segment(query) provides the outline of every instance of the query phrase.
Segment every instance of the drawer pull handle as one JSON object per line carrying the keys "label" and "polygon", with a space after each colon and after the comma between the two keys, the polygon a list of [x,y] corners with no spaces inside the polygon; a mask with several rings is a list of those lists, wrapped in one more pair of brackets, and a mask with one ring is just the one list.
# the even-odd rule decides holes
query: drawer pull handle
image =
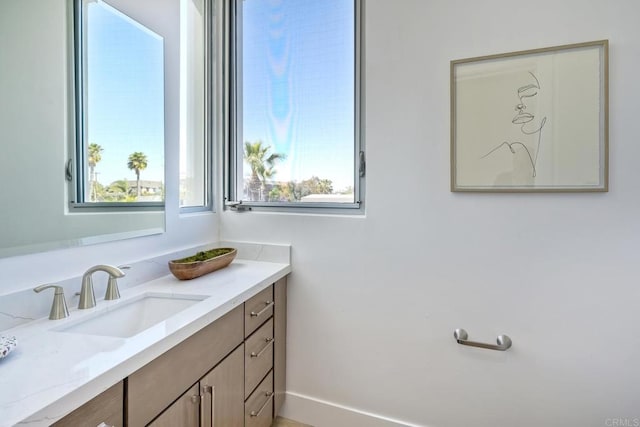
{"label": "drawer pull handle", "polygon": [[274,301],[265,301],[265,307],[261,310],[258,312],[254,312],[253,310],[250,314],[251,317],[258,317],[265,313],[267,311],[272,307],[275,305]]}
{"label": "drawer pull handle", "polygon": [[458,344],[482,348],[501,351],[505,351],[509,349],[512,345],[512,340],[506,335],[499,335],[497,338],[497,345],[490,344],[473,341],[468,340],[468,333],[463,329],[456,329],[454,332],[454,337]]}
{"label": "drawer pull handle", "polygon": [[275,341],[275,339],[273,338],[265,338],[266,343],[267,343],[258,353],[252,352],[251,354],[251,358],[257,358],[261,356]]}
{"label": "drawer pull handle", "polygon": [[266,395],[267,399],[258,411],[251,411],[250,414],[251,417],[259,417],[262,412],[271,400],[274,394],[273,392],[265,392],[265,397]]}

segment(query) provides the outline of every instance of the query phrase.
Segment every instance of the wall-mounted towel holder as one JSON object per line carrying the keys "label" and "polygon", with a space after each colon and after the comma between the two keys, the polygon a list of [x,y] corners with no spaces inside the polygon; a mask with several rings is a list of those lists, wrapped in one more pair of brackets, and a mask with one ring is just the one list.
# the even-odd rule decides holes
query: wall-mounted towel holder
{"label": "wall-mounted towel holder", "polygon": [[456,329],[454,332],[454,337],[458,344],[488,349],[501,351],[505,351],[512,346],[512,340],[506,335],[499,335],[497,338],[497,345],[484,343],[473,341],[468,340],[468,333],[463,329]]}

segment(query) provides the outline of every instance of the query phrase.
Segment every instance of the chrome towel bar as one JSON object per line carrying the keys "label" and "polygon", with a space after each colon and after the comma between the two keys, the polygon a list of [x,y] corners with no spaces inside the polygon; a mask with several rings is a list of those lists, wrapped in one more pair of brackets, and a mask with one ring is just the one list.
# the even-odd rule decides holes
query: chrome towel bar
{"label": "chrome towel bar", "polygon": [[488,349],[501,351],[505,351],[512,346],[512,340],[506,335],[499,335],[497,338],[497,345],[484,343],[473,341],[468,340],[468,333],[463,329],[456,329],[454,332],[454,337],[458,344]]}

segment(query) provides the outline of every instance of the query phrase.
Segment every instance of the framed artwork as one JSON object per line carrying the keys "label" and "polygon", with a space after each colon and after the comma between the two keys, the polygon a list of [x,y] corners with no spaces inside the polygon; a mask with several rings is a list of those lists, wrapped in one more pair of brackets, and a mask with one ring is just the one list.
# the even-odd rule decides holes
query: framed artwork
{"label": "framed artwork", "polygon": [[608,40],[590,42],[451,61],[451,192],[608,192]]}

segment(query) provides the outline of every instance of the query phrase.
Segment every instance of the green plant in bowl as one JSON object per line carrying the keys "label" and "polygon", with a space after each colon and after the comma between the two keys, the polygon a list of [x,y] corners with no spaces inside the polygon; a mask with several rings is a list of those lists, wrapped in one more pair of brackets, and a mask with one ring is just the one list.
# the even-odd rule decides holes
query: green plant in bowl
{"label": "green plant in bowl", "polygon": [[169,261],[169,268],[172,274],[177,278],[181,280],[190,280],[212,272],[228,266],[238,254],[236,248],[215,248],[205,251],[201,251],[193,255],[180,259]]}
{"label": "green plant in bowl", "polygon": [[227,254],[236,250],[232,248],[217,248],[205,251],[201,251],[191,256],[181,259],[172,261],[178,263],[188,263],[200,261],[204,261],[220,256]]}

